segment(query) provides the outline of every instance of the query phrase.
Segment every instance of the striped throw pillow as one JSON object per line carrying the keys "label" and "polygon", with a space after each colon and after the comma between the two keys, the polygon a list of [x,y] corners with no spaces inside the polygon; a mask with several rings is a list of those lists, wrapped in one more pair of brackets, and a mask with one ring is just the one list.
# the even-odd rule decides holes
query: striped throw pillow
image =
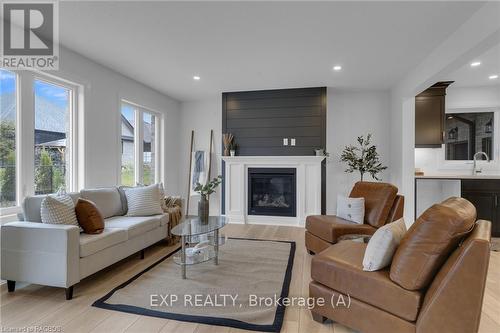
{"label": "striped throw pillow", "polygon": [[163,212],[160,202],[161,198],[161,192],[158,184],[149,185],[149,186],[129,188],[124,189],[127,202],[128,210],[126,216],[146,216],[162,214]]}
{"label": "striped throw pillow", "polygon": [[41,204],[41,219],[42,223],[51,224],[55,224],[74,225],[78,226],[78,222],[75,211],[75,205],[72,199],[69,195],[65,194],[59,195],[50,195],[44,198]]}

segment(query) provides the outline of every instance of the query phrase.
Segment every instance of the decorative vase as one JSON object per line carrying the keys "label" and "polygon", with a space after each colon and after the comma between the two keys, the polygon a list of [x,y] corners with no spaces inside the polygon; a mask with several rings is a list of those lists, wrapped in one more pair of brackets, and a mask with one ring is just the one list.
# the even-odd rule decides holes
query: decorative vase
{"label": "decorative vase", "polygon": [[325,149],[315,149],[315,155],[318,156],[323,156],[325,155],[324,150]]}
{"label": "decorative vase", "polygon": [[208,223],[209,213],[209,201],[207,197],[208,196],[203,195],[202,194],[198,203],[198,215],[202,223]]}
{"label": "decorative vase", "polygon": [[230,150],[230,156],[233,157],[235,156],[235,150]]}

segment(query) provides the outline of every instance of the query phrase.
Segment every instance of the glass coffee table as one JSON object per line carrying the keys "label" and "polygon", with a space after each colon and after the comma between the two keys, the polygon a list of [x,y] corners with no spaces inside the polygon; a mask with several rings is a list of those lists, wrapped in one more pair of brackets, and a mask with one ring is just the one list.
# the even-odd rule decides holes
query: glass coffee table
{"label": "glass coffee table", "polygon": [[176,226],[171,230],[172,234],[176,235],[181,237],[181,251],[174,254],[174,261],[181,266],[182,278],[186,280],[186,266],[202,263],[213,259],[215,265],[218,265],[218,258],[219,246],[223,245],[225,241],[225,237],[220,237],[219,230],[226,225],[226,218],[222,216],[210,216],[207,223],[202,223],[198,216],[187,216],[182,223]]}

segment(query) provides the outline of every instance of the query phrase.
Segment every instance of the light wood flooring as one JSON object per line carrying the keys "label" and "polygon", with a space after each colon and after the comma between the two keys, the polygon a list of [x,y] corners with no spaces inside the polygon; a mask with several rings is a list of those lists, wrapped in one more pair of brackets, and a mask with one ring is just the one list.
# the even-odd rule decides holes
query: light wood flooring
{"label": "light wood flooring", "polygon": [[[0,288],[0,325],[3,329],[11,327],[42,326],[50,326],[59,327],[61,332],[129,332],[196,333],[211,332],[215,333],[244,332],[238,329],[175,321],[113,311],[92,307],[92,303],[118,285],[144,269],[175,248],[162,245],[156,245],[146,250],[146,259],[140,260],[138,254],[128,258],[84,280],[75,286],[73,301],[66,301],[63,289],[33,285],[28,285],[17,289],[15,293],[8,293],[5,283]],[[306,253],[304,245],[304,228],[248,225],[228,225],[222,230],[227,236],[283,240],[294,240],[297,244],[291,284],[290,295],[308,295],[308,284],[310,280],[310,266],[311,256]],[[490,264],[480,328],[481,333],[500,333],[500,252],[491,252]],[[308,309],[287,308],[282,332],[326,332],[334,333],[352,332],[347,327],[334,323],[320,324],[313,321]]]}

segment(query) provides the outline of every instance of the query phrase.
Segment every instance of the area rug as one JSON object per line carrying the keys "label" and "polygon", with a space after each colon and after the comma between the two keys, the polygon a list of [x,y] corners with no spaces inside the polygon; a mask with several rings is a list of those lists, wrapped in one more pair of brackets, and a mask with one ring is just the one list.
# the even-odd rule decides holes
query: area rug
{"label": "area rug", "polygon": [[280,332],[286,308],[278,299],[288,296],[296,242],[229,238],[224,245],[220,247],[218,266],[214,265],[213,261],[187,266],[187,279],[181,279],[181,267],[174,262],[172,253],[162,259],[113,290],[92,305],[97,307],[136,314],[211,325],[226,326],[249,330],[273,332]]}
{"label": "area rug", "polygon": [[500,238],[496,237],[498,238],[491,238],[491,250],[496,252],[500,252]]}

